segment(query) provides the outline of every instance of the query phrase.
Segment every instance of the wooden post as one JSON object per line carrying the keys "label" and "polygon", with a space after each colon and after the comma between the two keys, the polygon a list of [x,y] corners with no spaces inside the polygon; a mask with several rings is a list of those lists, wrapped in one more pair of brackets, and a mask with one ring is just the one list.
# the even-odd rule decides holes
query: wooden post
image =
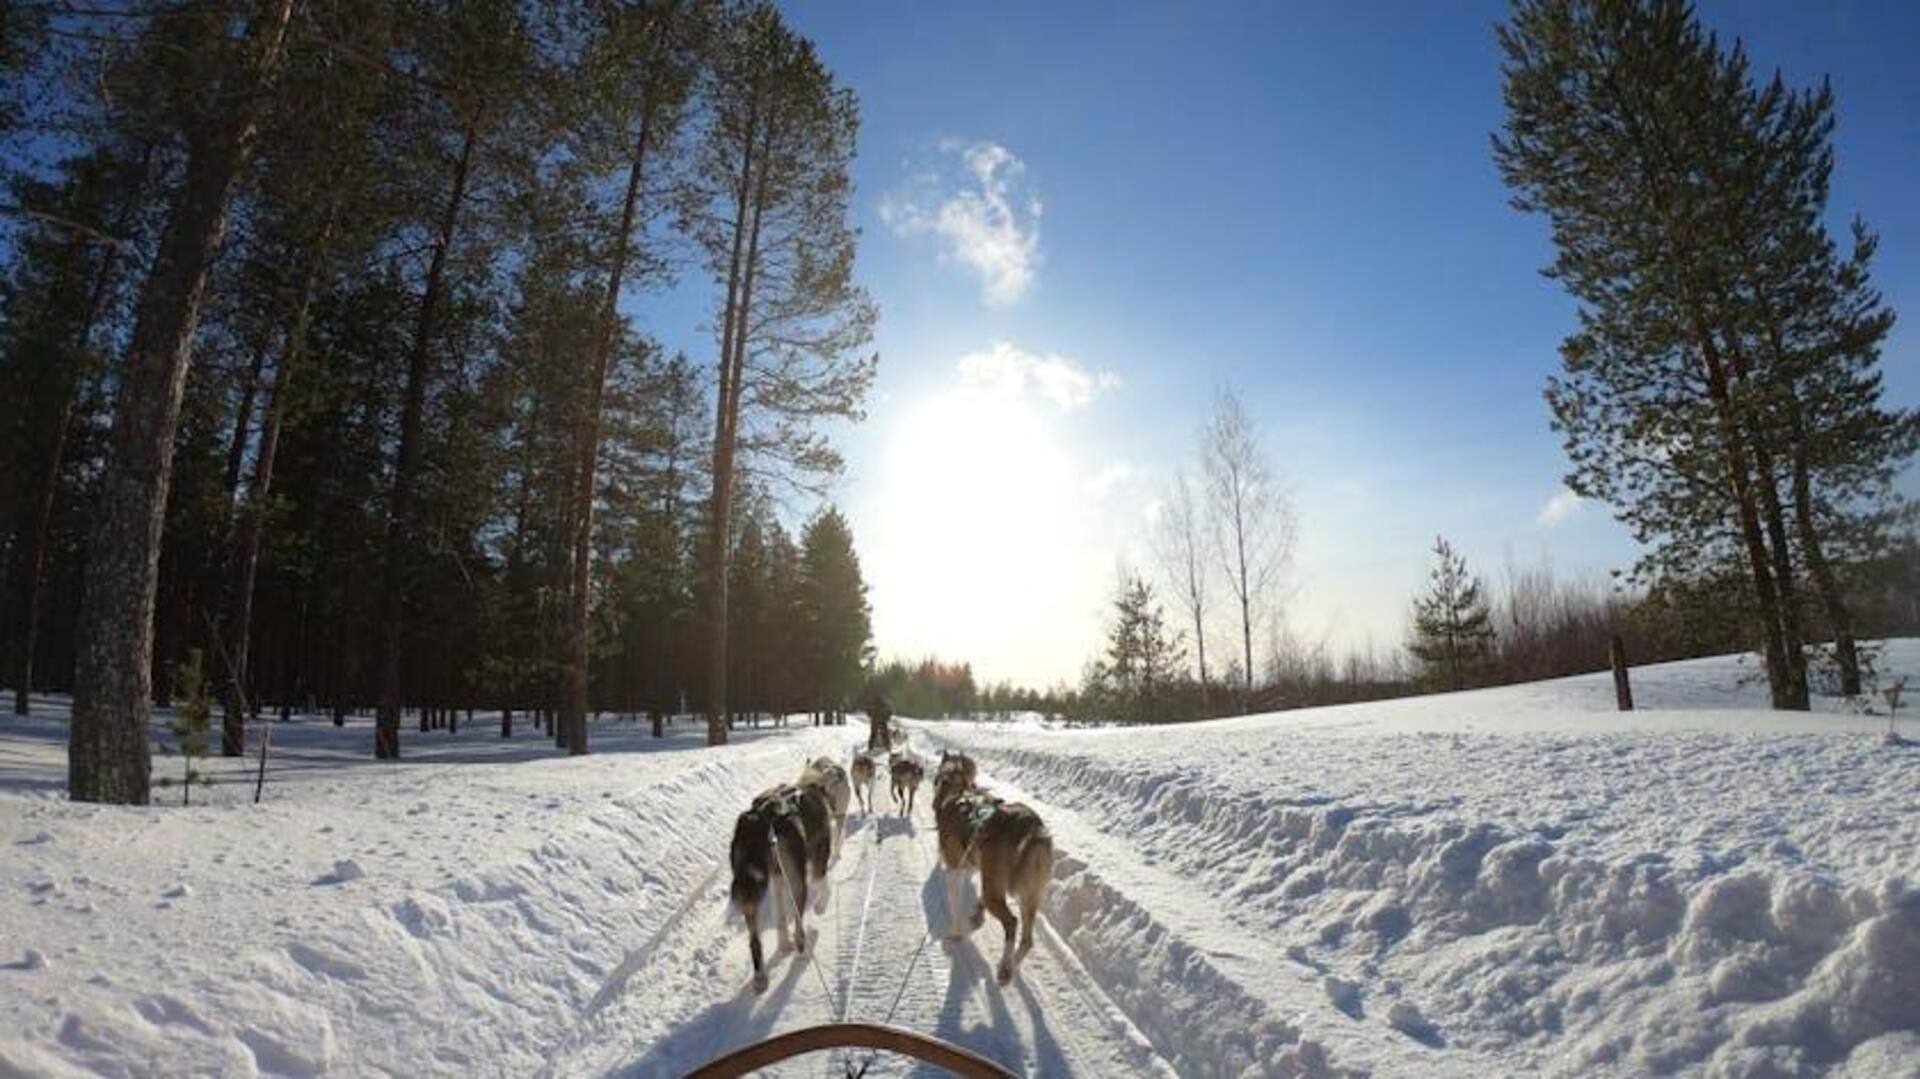
{"label": "wooden post", "polygon": [[1625,650],[1622,638],[1616,633],[1610,637],[1609,651],[1618,710],[1624,712],[1634,710]]}

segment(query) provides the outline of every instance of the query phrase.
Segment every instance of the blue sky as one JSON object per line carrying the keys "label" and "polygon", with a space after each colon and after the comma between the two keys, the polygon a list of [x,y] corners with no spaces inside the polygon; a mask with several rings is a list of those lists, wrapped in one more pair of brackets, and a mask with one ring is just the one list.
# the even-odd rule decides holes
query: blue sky
{"label": "blue sky", "polygon": [[[1304,637],[1397,644],[1434,535],[1445,533],[1491,576],[1508,555],[1578,575],[1628,564],[1634,548],[1600,505],[1547,514],[1565,465],[1540,396],[1574,308],[1537,270],[1550,257],[1543,223],[1510,210],[1487,147],[1502,118],[1494,27],[1504,4],[872,4],[793,3],[789,14],[863,103],[857,210],[864,233],[859,274],[881,305],[881,374],[867,423],[839,432],[851,467],[833,497],[850,511],[871,582],[880,651],[971,658],[985,675],[1040,682],[1074,678],[1095,646],[1117,560],[1139,560],[1148,509],[1168,472],[1194,458],[1195,433],[1219,384],[1238,387],[1293,494],[1301,526],[1286,620]],[[1835,218],[1863,213],[1884,238],[1877,280],[1893,305],[1911,313],[1885,358],[1892,399],[1920,400],[1920,63],[1920,4],[1744,2],[1702,5],[1709,26],[1746,40],[1762,71],[1778,66],[1797,84],[1832,75],[1840,104]]]}

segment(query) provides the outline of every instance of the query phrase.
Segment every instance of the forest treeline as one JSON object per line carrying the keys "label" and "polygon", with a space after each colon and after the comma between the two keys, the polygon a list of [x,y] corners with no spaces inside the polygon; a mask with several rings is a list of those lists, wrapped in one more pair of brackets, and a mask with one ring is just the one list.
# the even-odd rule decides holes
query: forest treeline
{"label": "forest treeline", "polygon": [[290,703],[377,711],[375,754],[398,756],[403,709],[429,727],[462,707],[531,709],[561,744],[585,753],[590,711],[706,711],[713,742],[740,711],[843,708],[859,686],[869,638],[865,594],[846,521],[828,508],[790,535],[782,507],[817,494],[841,463],[828,437],[833,421],[858,419],[877,363],[867,351],[876,311],[852,277],[851,181],[858,103],[770,4],[700,0],[623,3],[586,0],[240,0],[211,3],[13,4],[0,13],[0,126],[8,163],[0,203],[0,551],[9,597],[0,645],[21,710],[30,689],[74,691],[71,792],[82,800],[146,801],[149,701],[167,702],[181,662],[202,649],[224,713],[224,750],[243,750],[245,712]]}

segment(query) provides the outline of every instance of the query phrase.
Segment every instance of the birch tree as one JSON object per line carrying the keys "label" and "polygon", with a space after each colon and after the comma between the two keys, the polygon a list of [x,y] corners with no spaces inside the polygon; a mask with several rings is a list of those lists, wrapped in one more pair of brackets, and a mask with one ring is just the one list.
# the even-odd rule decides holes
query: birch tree
{"label": "birch tree", "polygon": [[1252,646],[1257,629],[1272,615],[1278,589],[1291,562],[1298,524],[1291,504],[1269,464],[1256,428],[1233,389],[1223,388],[1217,395],[1213,416],[1202,433],[1202,456],[1214,553],[1222,567],[1236,612],[1241,641],[1242,710],[1250,707],[1256,677]]}
{"label": "birch tree", "polygon": [[1214,568],[1204,508],[1197,500],[1186,472],[1176,472],[1164,491],[1160,511],[1152,533],[1153,552],[1165,584],[1191,624],[1195,646],[1202,714],[1210,714],[1208,669],[1206,657],[1206,623]]}

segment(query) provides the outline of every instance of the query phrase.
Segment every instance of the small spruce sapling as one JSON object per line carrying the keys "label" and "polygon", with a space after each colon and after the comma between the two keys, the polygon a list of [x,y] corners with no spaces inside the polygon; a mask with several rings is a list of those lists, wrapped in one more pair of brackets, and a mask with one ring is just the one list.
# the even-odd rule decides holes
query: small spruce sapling
{"label": "small spruce sapling", "polygon": [[189,805],[192,786],[197,782],[211,786],[212,780],[203,776],[196,763],[207,755],[212,714],[212,699],[206,684],[201,649],[192,649],[187,660],[178,666],[177,681],[184,699],[169,727],[176,738],[176,749],[183,761],[183,805]]}

